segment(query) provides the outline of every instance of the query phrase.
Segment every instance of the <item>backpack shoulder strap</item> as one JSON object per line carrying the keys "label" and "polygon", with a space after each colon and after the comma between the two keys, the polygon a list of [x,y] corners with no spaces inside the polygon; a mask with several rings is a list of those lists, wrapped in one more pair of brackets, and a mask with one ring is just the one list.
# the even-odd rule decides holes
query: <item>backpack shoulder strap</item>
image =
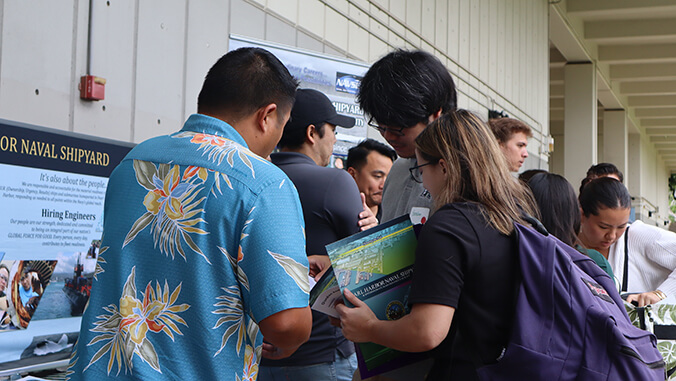
{"label": "backpack shoulder strap", "polygon": [[629,227],[626,228],[624,235],[624,263],[622,283],[621,292],[626,292],[628,287],[628,254],[629,256],[628,247],[628,235]]}

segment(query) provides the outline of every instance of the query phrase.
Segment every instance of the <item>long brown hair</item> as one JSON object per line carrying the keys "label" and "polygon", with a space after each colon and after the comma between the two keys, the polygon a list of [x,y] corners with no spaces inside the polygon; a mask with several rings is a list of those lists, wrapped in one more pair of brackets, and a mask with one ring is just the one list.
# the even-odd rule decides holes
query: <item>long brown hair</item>
{"label": "long brown hair", "polygon": [[439,195],[435,196],[435,208],[454,202],[475,202],[482,206],[481,210],[489,224],[502,233],[508,235],[513,231],[513,221],[526,224],[522,217],[523,212],[536,216],[536,206],[530,193],[511,176],[506,160],[492,132],[477,116],[466,110],[460,109],[446,113],[426,127],[416,139],[416,148],[422,157],[431,162],[442,159],[448,164],[446,183]]}

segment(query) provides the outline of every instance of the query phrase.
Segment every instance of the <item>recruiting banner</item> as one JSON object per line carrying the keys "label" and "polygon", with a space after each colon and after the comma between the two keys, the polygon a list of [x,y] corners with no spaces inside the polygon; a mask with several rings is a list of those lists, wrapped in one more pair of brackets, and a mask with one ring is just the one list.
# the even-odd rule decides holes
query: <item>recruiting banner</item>
{"label": "recruiting banner", "polygon": [[24,368],[68,358],[79,329],[81,315],[88,299],[97,258],[103,223],[103,204],[109,175],[131,148],[132,144],[107,140],[0,120],[0,231],[0,351],[0,373],[18,368]]}
{"label": "recruiting banner", "polygon": [[322,92],[331,100],[338,113],[356,118],[356,123],[354,127],[349,129],[337,127],[336,132],[337,142],[334,146],[334,160],[339,159],[334,164],[339,168],[342,159],[346,158],[348,149],[357,144],[367,136],[367,120],[365,120],[363,112],[356,102],[356,95],[361,79],[370,66],[364,63],[337,58],[302,49],[231,35],[229,43],[229,49],[234,50],[241,47],[259,47],[267,50],[274,54],[286,66],[289,71],[300,83],[300,88],[312,88]]}

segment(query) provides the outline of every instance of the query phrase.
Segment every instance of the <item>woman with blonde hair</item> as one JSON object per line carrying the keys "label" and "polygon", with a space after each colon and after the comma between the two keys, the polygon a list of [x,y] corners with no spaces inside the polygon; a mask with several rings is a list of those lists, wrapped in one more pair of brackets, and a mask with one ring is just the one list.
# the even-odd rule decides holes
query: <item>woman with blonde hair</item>
{"label": "woman with blonde hair", "polygon": [[497,362],[507,343],[514,312],[517,282],[517,246],[513,234],[515,221],[524,224],[523,213],[534,214],[536,210],[529,192],[511,177],[505,158],[488,127],[475,115],[465,110],[458,110],[443,115],[429,125],[416,139],[417,166],[411,169],[411,175],[422,182],[433,198],[435,211],[423,228],[419,238],[409,301],[412,305],[411,313],[396,321],[379,321],[367,306],[347,290],[344,297],[356,307],[338,306],[345,337],[356,342],[372,342],[403,351],[420,352],[434,349],[435,364],[427,375],[428,380],[456,379],[461,380],[477,379],[476,367]]}

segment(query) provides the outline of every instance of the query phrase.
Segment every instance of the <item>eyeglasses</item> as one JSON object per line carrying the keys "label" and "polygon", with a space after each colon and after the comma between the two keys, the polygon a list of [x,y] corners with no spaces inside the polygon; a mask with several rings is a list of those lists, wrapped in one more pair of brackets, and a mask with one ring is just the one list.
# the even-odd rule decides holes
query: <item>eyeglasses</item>
{"label": "eyeglasses", "polygon": [[403,136],[405,135],[403,131],[404,131],[405,127],[397,128],[386,127],[382,127],[376,122],[372,118],[366,123],[370,126],[374,128],[380,132],[382,134],[384,134],[389,131],[392,134],[398,136]]}
{"label": "eyeglasses", "polygon": [[420,168],[428,165],[435,164],[439,161],[431,161],[433,162],[429,162],[411,167],[409,169],[410,174],[414,181],[418,183],[423,183],[422,174],[419,169]]}

